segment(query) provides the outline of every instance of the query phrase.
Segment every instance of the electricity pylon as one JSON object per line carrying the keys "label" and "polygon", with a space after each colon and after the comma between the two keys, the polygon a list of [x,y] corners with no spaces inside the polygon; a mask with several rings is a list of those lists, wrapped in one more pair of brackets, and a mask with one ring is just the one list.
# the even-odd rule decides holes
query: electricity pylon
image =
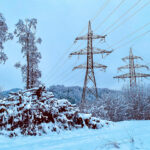
{"label": "electricity pylon", "polygon": [[87,55],[87,60],[86,64],[82,64],[73,68],[73,70],[78,69],[86,69],[86,73],[84,81],[83,91],[82,94],[82,98],[81,103],[84,104],[87,94],[87,92],[89,92],[93,94],[96,98],[97,99],[98,99],[98,95],[96,83],[94,72],[94,68],[102,68],[102,70],[104,70],[108,67],[107,66],[96,63],[94,63],[93,59],[93,55],[96,54],[105,54],[105,53],[109,54],[113,51],[108,51],[103,49],[95,48],[93,46],[93,40],[98,39],[105,40],[106,35],[102,36],[101,35],[97,35],[93,34],[93,32],[91,28],[91,23],[89,20],[88,29],[88,34],[84,35],[86,36],[77,37],[75,40],[76,43],[78,39],[79,40],[87,40],[87,48],[79,50],[79,51],[74,52],[70,53],[70,56],[75,55]]}
{"label": "electricity pylon", "polygon": [[147,68],[145,69],[149,70],[149,67],[145,65],[135,64],[134,60],[136,59],[140,59],[143,60],[142,58],[138,56],[134,56],[132,52],[132,48],[130,48],[130,51],[129,56],[122,58],[123,61],[129,60],[129,64],[125,66],[119,67],[118,70],[119,71],[123,69],[129,69],[129,73],[113,77],[115,78],[122,79],[129,78],[130,80],[130,87],[135,87],[136,85],[136,80],[137,78],[150,77],[150,74],[136,73],[136,69],[139,68]]}

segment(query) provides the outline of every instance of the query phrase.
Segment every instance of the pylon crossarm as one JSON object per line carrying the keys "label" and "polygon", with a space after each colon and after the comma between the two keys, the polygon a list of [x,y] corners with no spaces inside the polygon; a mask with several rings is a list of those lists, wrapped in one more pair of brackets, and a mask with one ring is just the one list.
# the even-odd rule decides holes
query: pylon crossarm
{"label": "pylon crossarm", "polygon": [[113,50],[109,51],[104,49],[96,48],[94,46],[93,50],[93,54],[102,54],[106,53],[109,54],[113,52]]}
{"label": "pylon crossarm", "polygon": [[81,49],[81,50],[70,53],[70,55],[68,56],[77,55],[87,55],[87,48],[83,49]]}
{"label": "pylon crossarm", "polygon": [[144,78],[149,77],[150,77],[150,74],[137,73],[136,72],[135,77],[146,77]]}
{"label": "pylon crossarm", "polygon": [[[93,66],[93,68],[102,68],[104,71],[107,67],[107,66],[100,64],[94,63]],[[83,64],[76,66],[71,70],[74,71],[76,69],[86,69],[87,68],[86,64]],[[89,69],[91,69],[90,67]]]}
{"label": "pylon crossarm", "polygon": [[130,74],[128,73],[126,74],[125,74],[113,77],[113,78],[117,78],[120,79],[118,78],[122,79],[127,78],[131,78]]}
{"label": "pylon crossarm", "polygon": [[123,69],[129,69],[129,65],[125,65],[127,66],[122,66],[118,68],[118,71],[121,71]]}
{"label": "pylon crossarm", "polygon": [[127,56],[121,59],[124,61],[125,61],[130,58],[129,57],[129,56]]}
{"label": "pylon crossarm", "polygon": [[86,64],[83,64],[76,66],[71,70],[73,71],[77,69],[85,69],[86,68]]}
{"label": "pylon crossarm", "polygon": [[[105,39],[106,35],[103,36],[99,35],[92,35],[92,37],[90,38],[95,39],[102,39],[100,40],[105,41]],[[78,40],[87,40],[88,39],[88,35],[84,35],[84,36],[77,37],[74,42],[75,44],[77,41]]]}
{"label": "pylon crossarm", "polygon": [[[143,65],[135,64],[134,68],[147,68],[145,69],[149,70],[149,67],[145,65]],[[124,66],[122,66],[118,68],[118,71],[121,71],[123,69],[128,69],[132,68],[128,65]]]}
{"label": "pylon crossarm", "polygon": [[107,66],[100,64],[94,63],[93,66],[93,68],[102,68],[104,71],[107,67]]}
{"label": "pylon crossarm", "polygon": [[[102,49],[97,48],[93,48],[93,52],[91,53],[96,54],[108,54],[112,53],[113,50],[109,51]],[[71,57],[73,55],[85,55],[89,54],[90,52],[89,53],[87,52],[87,48],[83,48],[85,49],[81,49],[81,50],[70,53],[69,57]]]}
{"label": "pylon crossarm", "polygon": [[87,40],[88,39],[88,35],[84,35],[84,36],[77,37],[74,42],[75,44],[77,41],[78,40]]}
{"label": "pylon crossarm", "polygon": [[107,35],[102,36],[100,35],[92,35],[92,39],[100,39],[104,41]]}
{"label": "pylon crossarm", "polygon": [[133,67],[138,68],[147,68],[145,69],[149,70],[149,67],[147,65],[143,65],[135,64],[135,66]]}
{"label": "pylon crossarm", "polygon": [[133,59],[138,59],[143,60],[143,58],[139,56],[133,56]]}
{"label": "pylon crossarm", "polygon": [[129,59],[138,59],[143,60],[142,57],[136,56],[131,56],[133,57],[127,56],[121,59],[124,61],[125,61]]}

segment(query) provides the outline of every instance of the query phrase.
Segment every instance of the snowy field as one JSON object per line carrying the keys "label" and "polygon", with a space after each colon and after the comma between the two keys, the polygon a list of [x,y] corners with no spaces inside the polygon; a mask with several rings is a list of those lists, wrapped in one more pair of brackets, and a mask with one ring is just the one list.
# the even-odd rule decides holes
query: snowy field
{"label": "snowy field", "polygon": [[58,134],[54,133],[51,134],[51,135],[35,137],[19,137],[13,138],[11,139],[6,137],[0,136],[0,150],[115,150],[119,149],[124,150],[150,150],[150,121],[126,121],[122,122],[114,123],[108,127],[105,127],[101,129],[97,130],[81,129],[70,131],[64,131]]}

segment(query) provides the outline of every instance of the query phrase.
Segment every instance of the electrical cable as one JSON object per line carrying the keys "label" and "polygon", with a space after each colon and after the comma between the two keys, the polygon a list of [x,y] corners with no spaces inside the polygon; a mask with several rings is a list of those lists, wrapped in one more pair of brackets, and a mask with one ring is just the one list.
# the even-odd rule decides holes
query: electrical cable
{"label": "electrical cable", "polygon": [[126,0],[121,0],[121,1],[111,12],[102,22],[98,25],[94,31],[98,30],[111,16],[116,12],[125,1]]}
{"label": "electrical cable", "polygon": [[[110,0],[107,0],[100,8],[96,14],[93,18],[91,18],[92,21],[94,21],[96,18],[105,8],[110,1]],[[58,65],[60,64],[60,60],[59,63],[57,63],[57,67],[55,66],[55,68],[53,67],[47,74],[50,74],[51,70],[53,70],[53,73],[55,73],[55,71],[54,70],[56,70],[56,68],[58,68]],[[67,49],[67,52],[73,47],[74,43]],[[79,36],[80,36],[80,34],[82,34],[84,32],[85,28],[83,28],[83,30],[79,33]],[[62,55],[59,60],[62,58]],[[63,54],[63,56],[67,53]],[[63,57],[64,59],[65,57]],[[63,64],[62,62],[61,64]],[[54,69],[53,68],[54,68]]]}
{"label": "electrical cable", "polygon": [[141,7],[132,14],[129,16],[119,24],[107,33],[107,35],[113,32],[117,29],[119,28],[117,27],[119,27],[123,24],[127,22],[127,21],[133,17],[144,8],[150,4],[150,1],[148,2],[143,5],[141,6],[143,7]]}
{"label": "electrical cable", "polygon": [[134,8],[142,1],[140,0],[139,0],[131,6],[127,11],[124,12],[126,13],[124,13],[110,25],[101,33],[103,34],[115,25],[117,24],[115,23],[117,23],[125,16],[132,10],[134,9],[132,8]]}

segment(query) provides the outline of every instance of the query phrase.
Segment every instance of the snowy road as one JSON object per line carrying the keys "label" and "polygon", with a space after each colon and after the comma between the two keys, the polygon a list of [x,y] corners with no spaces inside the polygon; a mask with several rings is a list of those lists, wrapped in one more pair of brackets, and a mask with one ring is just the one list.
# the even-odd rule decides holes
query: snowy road
{"label": "snowy road", "polygon": [[123,121],[125,122],[113,123],[110,127],[106,127],[99,130],[79,129],[80,130],[66,131],[59,133],[61,134],[52,133],[52,135],[43,136],[39,137],[21,137],[13,138],[11,139],[6,137],[0,136],[0,150],[114,150],[118,149],[125,150],[150,150],[150,121]]}

